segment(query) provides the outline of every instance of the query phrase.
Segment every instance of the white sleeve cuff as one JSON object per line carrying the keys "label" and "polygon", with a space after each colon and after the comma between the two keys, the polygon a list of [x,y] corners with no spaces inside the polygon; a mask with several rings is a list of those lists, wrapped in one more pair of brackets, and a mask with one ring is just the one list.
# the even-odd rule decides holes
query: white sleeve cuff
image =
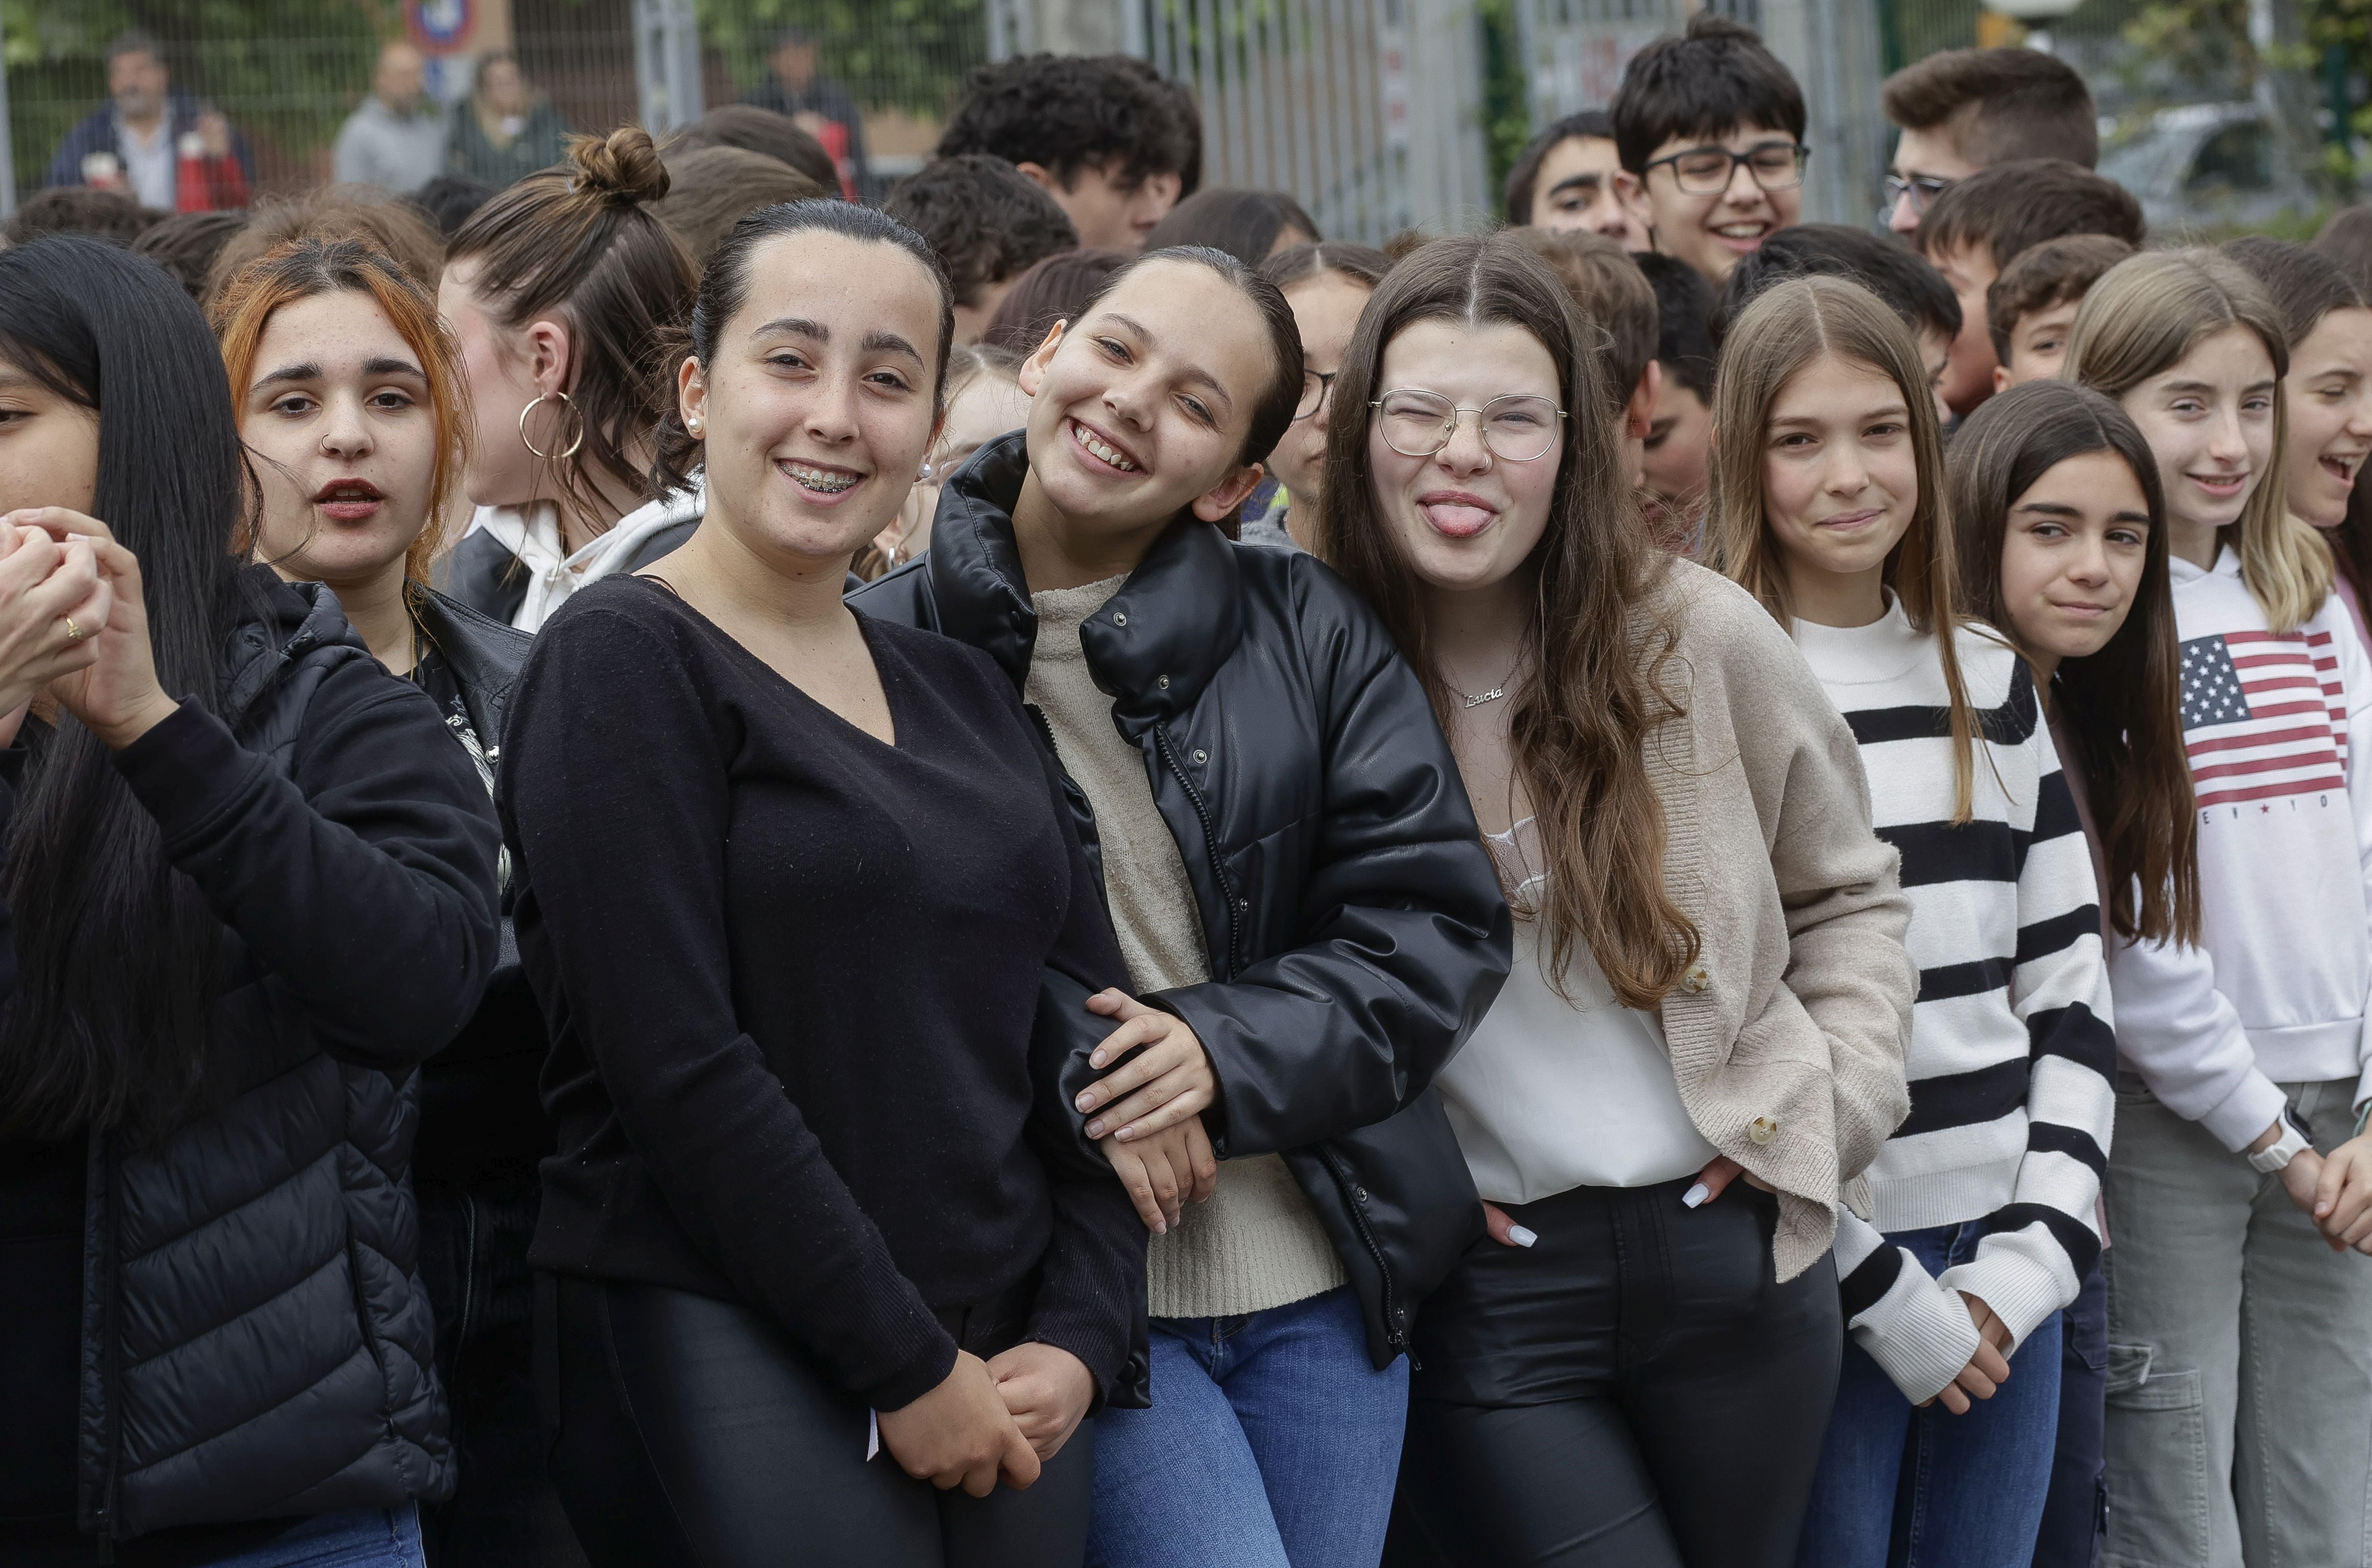
{"label": "white sleeve cuff", "polygon": [[1974,1322],[1957,1293],[1943,1290],[1908,1253],[1888,1292],[1855,1319],[1853,1330],[1855,1339],[1914,1406],[1932,1400],[1957,1378],[1975,1353],[1981,1342]]}
{"label": "white sleeve cuff", "polygon": [[2197,1119],[2202,1126],[2229,1151],[2238,1155],[2262,1134],[2284,1111],[2287,1097],[2262,1071],[2252,1066],[2227,1098]]}
{"label": "white sleeve cuff", "polygon": [[[2065,1289],[2065,1262],[2052,1269],[2006,1244],[2011,1238],[1998,1237],[1970,1261],[1948,1270],[1937,1283],[1949,1294],[1965,1291],[1985,1304],[2008,1330],[2012,1340],[2006,1354],[2013,1354],[2033,1330],[2073,1301],[2074,1292]],[[2052,1255],[2058,1256],[2057,1243],[2051,1243]]]}

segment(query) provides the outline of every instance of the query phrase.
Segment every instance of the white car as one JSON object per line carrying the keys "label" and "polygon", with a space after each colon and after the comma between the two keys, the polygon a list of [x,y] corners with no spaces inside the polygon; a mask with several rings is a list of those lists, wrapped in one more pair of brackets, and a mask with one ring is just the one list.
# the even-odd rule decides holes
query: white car
{"label": "white car", "polygon": [[2172,238],[2182,230],[2215,225],[2253,225],[2290,212],[2312,212],[2316,198],[2296,168],[2280,125],[2254,102],[2196,103],[2156,111],[2142,119],[2138,130],[2129,119],[2122,135],[2104,135],[2099,173],[2128,188],[2141,202],[2153,234]]}

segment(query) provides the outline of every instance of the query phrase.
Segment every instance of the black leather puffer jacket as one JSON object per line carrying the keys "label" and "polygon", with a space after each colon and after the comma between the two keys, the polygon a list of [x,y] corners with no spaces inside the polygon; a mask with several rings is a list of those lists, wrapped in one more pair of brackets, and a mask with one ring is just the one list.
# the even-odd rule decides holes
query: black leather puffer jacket
{"label": "black leather puffer jacket", "polygon": [[[1371,1356],[1380,1367],[1406,1348],[1416,1306],[1484,1233],[1479,1198],[1430,1082],[1488,1010],[1510,968],[1511,920],[1452,756],[1419,683],[1372,610],[1314,557],[1231,544],[1216,528],[1189,519],[1171,528],[1081,633],[1090,669],[1122,733],[1144,747],[1156,805],[1180,848],[1203,920],[1213,981],[1144,998],[1185,1018],[1204,1044],[1221,1087],[1205,1122],[1222,1156],[1284,1153],[1365,1306]],[[985,650],[1022,687],[1038,630],[1009,519],[1028,466],[1020,432],[986,444],[942,492],[928,552],[849,597],[864,613],[941,632]],[[1083,793],[1070,795],[1091,858],[1098,840]]]}
{"label": "black leather puffer jacket", "polygon": [[119,1541],[178,1525],[292,1516],[442,1495],[453,1486],[444,1400],[432,1368],[432,1318],[416,1267],[417,1225],[407,1173],[417,1117],[414,1067],[468,1020],[496,958],[496,824],[487,793],[425,695],[378,667],[327,588],[280,583],[259,567],[249,594],[265,610],[238,626],[216,718],[189,705],[118,755],[118,765],[160,826],[166,854],[224,923],[208,1107],[164,1139],[136,1149],[108,1134],[88,1140],[77,1520],[82,1529]]}

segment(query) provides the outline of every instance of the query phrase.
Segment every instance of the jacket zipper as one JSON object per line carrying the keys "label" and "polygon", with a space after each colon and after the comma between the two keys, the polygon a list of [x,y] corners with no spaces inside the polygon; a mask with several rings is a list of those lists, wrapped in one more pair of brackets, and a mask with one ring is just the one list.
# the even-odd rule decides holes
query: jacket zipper
{"label": "jacket zipper", "polygon": [[1226,972],[1218,978],[1222,981],[1232,981],[1240,969],[1240,928],[1237,895],[1218,850],[1215,822],[1201,794],[1179,761],[1166,726],[1155,726],[1153,733],[1163,761],[1184,790],[1202,825],[1205,853],[1226,909],[1228,936]]}
{"label": "jacket zipper", "polygon": [[1381,1287],[1380,1308],[1386,1329],[1386,1342],[1408,1355],[1413,1371],[1423,1370],[1421,1362],[1401,1329],[1398,1310],[1394,1304],[1390,1268],[1366,1221],[1359,1196],[1363,1190],[1351,1176],[1334,1150],[1321,1144],[1315,1150],[1338,1185],[1348,1206],[1353,1225],[1377,1266]]}

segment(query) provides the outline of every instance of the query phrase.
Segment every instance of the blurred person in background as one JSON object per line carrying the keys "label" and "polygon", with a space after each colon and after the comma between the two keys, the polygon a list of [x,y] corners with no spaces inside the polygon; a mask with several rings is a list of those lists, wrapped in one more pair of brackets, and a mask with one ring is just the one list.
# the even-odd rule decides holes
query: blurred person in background
{"label": "blurred person in background", "polygon": [[855,576],[869,582],[926,550],[943,484],[988,440],[1026,424],[1031,401],[1017,384],[1021,355],[1012,351],[959,343],[951,350],[947,369],[942,424],[897,520],[855,556],[851,570]]}
{"label": "blurred person in background", "polygon": [[411,194],[447,168],[448,122],[443,110],[425,97],[425,57],[411,43],[398,40],[383,44],[372,75],[371,89],[339,131],[333,148],[334,178],[340,182],[373,184],[401,194]]}
{"label": "blurred person in background", "polygon": [[966,154],[936,159],[891,190],[883,209],[923,237],[936,253],[954,289],[956,342],[969,344],[981,339],[994,310],[1025,271],[1048,255],[1077,249],[1078,237],[1068,216],[1047,192],[1002,158],[987,154]]}
{"label": "blurred person in background", "polygon": [[529,87],[516,57],[507,51],[494,51],[479,57],[471,93],[454,111],[449,145],[450,168],[499,190],[563,160],[569,126],[545,95]]}
{"label": "blurred person in background", "polygon": [[11,245],[23,244],[49,233],[75,233],[126,248],[169,215],[140,204],[131,197],[119,192],[73,185],[41,192],[27,198],[0,227],[0,238]]}
{"label": "blurred person in background", "polygon": [[1507,177],[1504,192],[1504,215],[1509,226],[1533,226],[1552,230],[1585,228],[1609,237],[1634,252],[1653,249],[1647,230],[1621,197],[1627,176],[1622,168],[1610,121],[1604,110],[1590,110],[1565,117],[1541,131],[1519,154]]}
{"label": "blurred person in background", "polygon": [[743,99],[744,102],[785,115],[820,143],[832,160],[836,176],[831,188],[847,200],[873,199],[862,112],[843,84],[818,74],[818,41],[805,27],[783,28],[768,61],[768,75]]}
{"label": "blurred person in background", "polygon": [[1057,252],[1032,265],[1016,280],[991,316],[980,340],[983,345],[1028,354],[1038,347],[1056,322],[1074,319],[1110,274],[1131,259],[1131,251],[1081,249]]}
{"label": "blurred person in background", "polygon": [[1619,240],[1586,230],[1555,231],[1530,226],[1510,231],[1511,237],[1549,264],[1564,285],[1591,331],[1613,397],[1612,411],[1618,423],[1615,444],[1625,484],[1634,492],[1643,482],[1644,447],[1662,376],[1657,363],[1657,309],[1655,293]]}
{"label": "blurred person in background", "polygon": [[1888,226],[1899,235],[1915,232],[1933,200],[1952,184],[1995,164],[2029,158],[2063,158],[2091,169],[2098,162],[2099,133],[2095,103],[2081,75],[2064,62],[2036,48],[2011,46],[1936,52],[1887,77],[1881,93],[1885,114],[1901,131],[1886,187]]}
{"label": "blurred person in background", "polygon": [[1323,239],[1318,226],[1293,196],[1282,192],[1212,188],[1180,202],[1146,236],[1145,250],[1158,250],[1172,246],[1203,246],[1224,251],[1255,269],[1275,252]]}
{"label": "blurred person in background", "polygon": [[256,209],[246,225],[225,240],[210,271],[204,304],[217,300],[230,279],[269,251],[295,239],[353,239],[393,261],[415,285],[433,293],[443,269],[443,244],[413,203],[373,185],[330,185],[296,197],[271,200]]}
{"label": "blurred person in background", "polygon": [[651,208],[683,243],[695,270],[700,269],[742,217],[763,207],[834,193],[776,158],[734,147],[680,147],[670,145],[662,157],[670,180],[668,193]]}
{"label": "blurred person in background", "polygon": [[651,208],[669,191],[669,177],[646,132],[629,124],[602,138],[576,138],[567,167],[529,176],[482,208],[452,239],[438,292],[439,312],[459,341],[471,386],[474,427],[463,488],[477,510],[471,530],[448,559],[440,588],[483,614],[532,633],[571,593],[599,578],[641,568],[681,543],[695,528],[703,506],[697,488],[645,501],[652,437],[674,397],[657,347],[688,320],[697,281],[682,245]]}
{"label": "blurred person in background", "polygon": [[244,140],[221,113],[186,96],[173,94],[160,46],[153,36],[135,28],[115,37],[105,53],[110,102],[96,110],[67,134],[47,169],[44,184],[52,187],[82,185],[125,193],[145,207],[166,212],[245,207],[255,181],[253,160]]}
{"label": "blurred person in background", "polygon": [[432,179],[412,194],[410,200],[425,214],[442,238],[448,240],[466,220],[496,193],[496,187],[469,175],[447,172]]}
{"label": "blurred person in background", "polygon": [[93,608],[70,600],[65,637],[95,656],[24,714],[34,685],[9,658],[6,1026],[0,1037],[0,1559],[17,1568],[85,1563],[419,1568],[418,1501],[450,1493],[454,1467],[411,1181],[417,1067],[469,1021],[496,959],[498,830],[487,790],[430,698],[381,668],[327,588],[285,578],[248,557],[239,435],[221,355],[195,304],[153,264],[84,240],[58,237],[0,253],[0,340],[7,413],[0,501],[14,544],[0,568],[59,538],[97,557],[113,597]]}
{"label": "blurred person in background", "polygon": [[1281,290],[1293,311],[1303,348],[1304,389],[1290,425],[1266,459],[1267,474],[1238,514],[1241,542],[1286,549],[1307,549],[1322,486],[1332,385],[1366,302],[1392,263],[1380,250],[1354,243],[1336,241],[1301,245],[1272,254],[1261,266],[1262,274]]}
{"label": "blurred person in background", "polygon": [[823,190],[839,192],[837,165],[820,141],[784,114],[752,104],[733,104],[713,109],[669,139],[667,152],[703,146],[733,146],[774,157],[815,181]]}
{"label": "blurred person in background", "polygon": [[1142,67],[1106,57],[1041,55],[1019,56],[980,68],[971,78],[969,96],[948,123],[936,150],[940,157],[983,151],[1005,158],[1051,194],[1068,215],[1084,247],[1136,251],[1180,198],[1190,158],[1199,167],[1199,129],[1185,122],[1181,101]]}
{"label": "blurred person in background", "polygon": [[[457,482],[468,439],[467,391],[456,349],[437,320],[433,293],[365,242],[299,238],[278,246],[231,279],[214,315],[252,475],[252,552],[287,579],[328,585],[380,665],[428,694],[492,799],[507,699],[531,639],[428,588],[428,563],[467,516]],[[499,865],[506,940],[483,999],[459,1035],[422,1066],[413,1174],[421,1217],[421,1273],[435,1314],[436,1365],[450,1403],[458,1481],[454,1497],[422,1510],[429,1562],[447,1568],[580,1568],[584,1561],[546,1478],[530,1370],[533,1292],[526,1256],[538,1209],[537,1163],[557,1144],[535,1088],[548,1037],[508,934],[508,860]]]}

